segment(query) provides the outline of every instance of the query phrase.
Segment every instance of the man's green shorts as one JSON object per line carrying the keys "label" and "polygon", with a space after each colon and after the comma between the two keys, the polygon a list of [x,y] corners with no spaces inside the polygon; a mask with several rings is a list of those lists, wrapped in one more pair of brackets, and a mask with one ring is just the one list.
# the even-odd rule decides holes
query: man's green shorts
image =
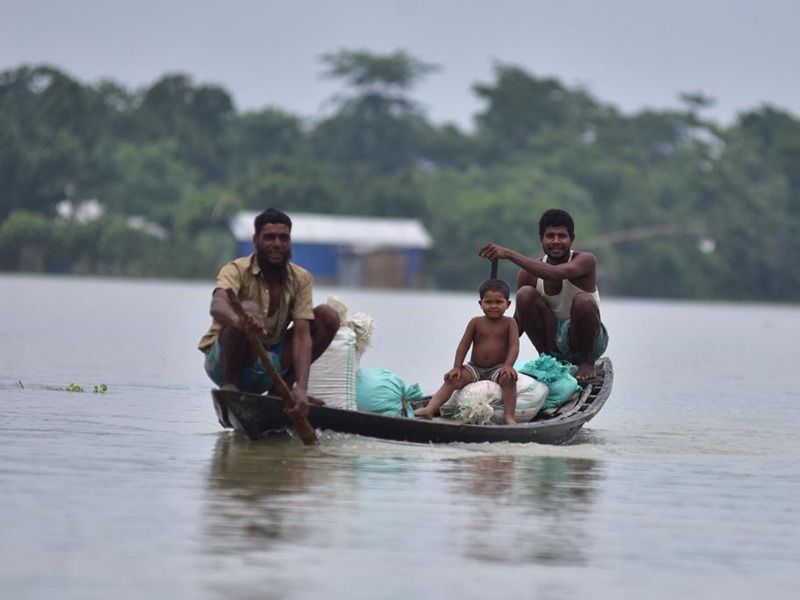
{"label": "man's green shorts", "polygon": [[[575,364],[580,364],[580,356],[578,352],[571,348],[570,343],[569,331],[570,319],[567,319],[558,323],[556,334],[556,341],[557,349],[556,358]],[[594,361],[601,357],[607,349],[609,338],[605,325],[601,323],[599,332],[595,340],[593,355]]]}
{"label": "man's green shorts", "polygon": [[[254,365],[242,368],[239,373],[238,387],[241,391],[260,394],[272,388],[273,381],[259,358]],[[223,385],[224,364],[222,352],[218,340],[216,340],[206,354],[204,366],[209,377],[218,385]],[[271,363],[283,378],[289,369],[282,369],[280,361],[284,343],[283,341],[267,350]]]}

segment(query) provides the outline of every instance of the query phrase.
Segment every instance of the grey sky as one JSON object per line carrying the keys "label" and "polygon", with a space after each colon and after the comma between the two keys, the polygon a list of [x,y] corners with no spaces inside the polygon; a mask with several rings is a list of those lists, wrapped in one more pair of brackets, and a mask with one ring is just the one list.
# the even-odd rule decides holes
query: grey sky
{"label": "grey sky", "polygon": [[597,97],[627,111],[678,106],[677,95],[686,91],[702,91],[718,101],[710,116],[727,123],[737,112],[770,103],[800,115],[800,46],[796,40],[800,16],[800,3],[795,0],[547,0],[317,0],[0,0],[0,70],[28,63],[50,63],[87,82],[109,77],[131,87],[148,85],[166,72],[182,71],[192,75],[196,82],[219,83],[233,95],[239,109],[278,106],[298,115],[317,116],[338,85],[321,77],[320,54],[343,48],[386,52],[401,48],[424,61],[441,65],[413,93],[434,121],[452,120],[465,127],[482,106],[470,88],[474,82],[492,82],[492,66],[496,60],[522,66],[535,75],[555,75],[568,85],[583,84]]}

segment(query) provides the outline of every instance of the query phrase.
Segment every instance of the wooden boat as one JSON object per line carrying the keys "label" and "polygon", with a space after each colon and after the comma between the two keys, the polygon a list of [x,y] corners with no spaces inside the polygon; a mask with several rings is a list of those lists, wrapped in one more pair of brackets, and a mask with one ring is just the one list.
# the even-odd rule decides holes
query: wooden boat
{"label": "wooden boat", "polygon": [[[601,358],[596,365],[596,378],[553,414],[539,414],[533,421],[511,425],[491,424],[483,425],[465,424],[455,420],[440,418],[429,420],[406,418],[314,405],[309,407],[308,419],[314,428],[384,439],[421,443],[475,443],[496,442],[562,444],[569,442],[587,421],[592,419],[604,405],[610,394],[613,381],[613,370],[610,358]],[[286,429],[291,425],[283,410],[282,401],[277,397],[214,389],[212,393],[215,409],[221,426],[239,431],[251,439],[259,439],[277,431]]]}

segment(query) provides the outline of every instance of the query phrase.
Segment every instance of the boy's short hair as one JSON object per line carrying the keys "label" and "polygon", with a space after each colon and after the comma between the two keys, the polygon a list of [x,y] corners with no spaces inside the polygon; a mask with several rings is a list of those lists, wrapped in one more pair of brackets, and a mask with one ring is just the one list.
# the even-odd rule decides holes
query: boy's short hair
{"label": "boy's short hair", "polygon": [[497,279],[489,279],[484,281],[479,288],[479,296],[482,300],[486,292],[491,291],[498,291],[502,293],[507,301],[510,297],[510,289],[508,285],[505,281]]}
{"label": "boy's short hair", "polygon": [[287,214],[279,210],[272,208],[267,208],[255,217],[254,224],[255,232],[257,235],[265,224],[272,223],[285,224],[291,232],[292,224],[291,220]]}
{"label": "boy's short hair", "polygon": [[561,226],[566,227],[569,237],[573,240],[575,239],[574,228],[574,222],[570,214],[566,210],[552,208],[543,213],[539,221],[539,237],[542,238],[547,227],[557,227]]}

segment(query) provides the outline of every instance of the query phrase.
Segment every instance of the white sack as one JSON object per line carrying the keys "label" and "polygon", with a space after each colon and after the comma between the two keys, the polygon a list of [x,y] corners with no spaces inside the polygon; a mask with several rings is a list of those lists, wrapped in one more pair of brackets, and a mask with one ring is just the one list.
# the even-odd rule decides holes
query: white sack
{"label": "white sack", "polygon": [[340,327],[330,345],[326,350],[311,366],[308,387],[308,394],[325,402],[327,406],[352,410],[356,410],[356,375],[359,365],[356,349],[356,334],[348,325]]}
{"label": "white sack", "polygon": [[375,321],[363,313],[357,313],[348,319],[347,314],[347,306],[334,296],[330,296],[326,303],[337,312],[341,325],[327,350],[311,365],[309,377],[308,394],[325,402],[327,406],[352,410],[356,410],[356,378],[362,355],[370,343]]}
{"label": "white sack", "polygon": [[[451,417],[471,423],[484,423],[498,419],[502,422],[503,411],[502,402],[502,389],[499,384],[487,380],[472,383],[459,390],[455,391],[448,400],[440,409],[441,415]],[[547,385],[525,374],[518,373],[517,386],[517,402],[515,412],[515,419],[522,422],[532,420],[541,408],[549,392]]]}

